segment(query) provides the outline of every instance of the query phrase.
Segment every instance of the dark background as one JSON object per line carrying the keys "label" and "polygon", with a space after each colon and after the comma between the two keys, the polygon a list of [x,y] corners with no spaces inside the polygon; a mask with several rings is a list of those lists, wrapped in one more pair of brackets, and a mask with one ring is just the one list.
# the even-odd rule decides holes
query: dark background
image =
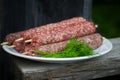
{"label": "dark background", "polygon": [[98,24],[99,28],[98,26],[98,31],[104,36],[108,38],[120,37],[120,0],[93,0],[92,16],[92,20],[97,24]]}
{"label": "dark background", "polygon": [[[91,17],[92,21],[96,23],[97,25],[98,23],[98,29],[96,30],[104,36],[108,38],[113,38],[120,37],[120,0],[93,0],[92,12],[92,16]],[[12,67],[9,62],[12,61],[8,58],[10,57],[6,54],[2,54],[5,53],[0,47],[0,51],[3,51],[1,52],[0,53],[0,80],[11,80],[9,79],[13,80],[13,76],[15,75],[12,75],[12,70],[11,72],[10,67]],[[7,2],[3,3],[3,0],[0,0],[0,37],[1,38],[5,37],[3,36],[8,33],[9,33],[10,30],[11,32],[16,30],[17,31],[25,29],[27,29],[22,26],[25,26],[26,25],[20,25],[20,24],[18,25],[22,27],[17,28],[12,28],[6,29],[8,30],[4,32],[4,35],[2,33],[1,35],[2,30],[1,27],[3,27],[2,24],[4,20],[4,16],[6,15],[3,9],[4,9],[3,5],[8,5],[9,3]],[[115,76],[113,76],[104,78],[106,80],[120,80],[119,77],[119,75]],[[17,6],[17,4],[16,5],[12,5],[10,6],[15,6],[17,7],[13,7],[16,8],[21,9],[21,7]],[[20,12],[17,12],[17,14],[26,14],[23,12],[24,13]],[[18,15],[19,16],[17,16],[20,20],[22,17]],[[19,3],[25,3],[23,2],[19,0]],[[24,20],[20,23],[23,24],[24,24]],[[7,0],[11,2],[13,0]],[[10,26],[10,25],[3,23],[6,25]],[[29,25],[32,26],[37,26],[35,25]],[[11,16],[10,16],[7,18],[11,18]],[[18,24],[16,23],[15,25],[17,26]],[[29,28],[29,26],[27,26],[25,27]],[[99,79],[97,80],[102,80],[103,78],[101,79]],[[36,14],[37,16],[37,13],[33,13]],[[3,39],[0,39],[1,41]],[[12,12],[11,10],[10,12]]]}

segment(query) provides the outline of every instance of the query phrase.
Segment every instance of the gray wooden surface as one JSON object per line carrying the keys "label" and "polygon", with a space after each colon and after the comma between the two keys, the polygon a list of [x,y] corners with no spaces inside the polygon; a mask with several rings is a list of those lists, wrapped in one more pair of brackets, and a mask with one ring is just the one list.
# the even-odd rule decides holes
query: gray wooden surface
{"label": "gray wooden surface", "polygon": [[20,58],[14,57],[12,55],[13,62],[13,68],[15,76],[15,80],[86,80],[100,78],[109,76],[116,75],[120,74],[120,38],[115,38],[113,39],[108,39],[112,42],[113,46],[113,49],[108,53],[102,56],[95,58],[87,60],[76,62],[75,63],[63,64],[47,63],[32,61]]}

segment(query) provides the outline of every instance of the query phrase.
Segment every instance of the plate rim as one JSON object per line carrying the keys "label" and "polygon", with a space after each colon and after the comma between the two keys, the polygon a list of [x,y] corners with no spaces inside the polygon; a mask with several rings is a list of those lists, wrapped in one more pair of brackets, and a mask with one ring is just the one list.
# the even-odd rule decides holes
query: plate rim
{"label": "plate rim", "polygon": [[[16,52],[14,52],[7,48],[7,45],[3,45],[2,48],[8,53],[14,56],[27,59],[36,61],[49,62],[55,63],[68,62],[78,61],[92,58],[96,57],[101,56],[109,52],[112,48],[113,47],[111,42],[107,39],[104,37],[103,38],[103,43],[100,47],[103,45],[104,45],[104,41],[108,42],[110,46],[108,47],[110,48],[102,53],[97,54],[88,56],[84,56],[80,57],[82,56],[78,57],[64,58],[50,58],[40,57],[30,56],[22,54],[18,52],[17,51],[17,55]],[[95,48],[94,52],[96,50]],[[13,50],[15,50],[14,48]],[[97,49],[98,49],[98,48],[97,47]]]}

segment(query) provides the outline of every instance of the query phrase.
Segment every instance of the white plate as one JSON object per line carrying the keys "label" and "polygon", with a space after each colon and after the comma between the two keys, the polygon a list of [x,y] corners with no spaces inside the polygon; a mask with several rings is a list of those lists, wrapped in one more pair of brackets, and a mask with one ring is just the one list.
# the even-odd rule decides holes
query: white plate
{"label": "white plate", "polygon": [[18,53],[15,49],[11,48],[8,48],[5,44],[3,47],[4,50],[10,54],[15,56],[28,59],[36,61],[39,61],[53,63],[63,63],[74,62],[88,59],[100,56],[105,54],[109,52],[112,48],[112,44],[108,39],[104,38],[103,39],[103,43],[100,47],[95,50],[94,49],[95,55],[80,57],[66,58],[49,58],[37,57],[29,56],[22,54]]}

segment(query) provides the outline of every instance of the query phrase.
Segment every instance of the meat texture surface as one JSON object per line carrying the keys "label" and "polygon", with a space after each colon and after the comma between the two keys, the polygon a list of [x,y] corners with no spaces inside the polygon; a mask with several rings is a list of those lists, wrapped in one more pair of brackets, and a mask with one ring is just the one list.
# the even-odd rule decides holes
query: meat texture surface
{"label": "meat texture surface", "polygon": [[[12,33],[6,36],[5,41],[9,42],[10,45],[14,45],[16,50],[21,53],[25,53],[27,55],[31,55],[38,56],[38,54],[33,53],[32,50],[40,50],[46,52],[51,52],[49,53],[57,52],[63,50],[69,41],[71,39],[75,37],[79,38],[78,39],[78,41],[82,41],[89,45],[91,48],[95,49],[99,47],[102,43],[102,36],[98,33],[94,33],[96,32],[96,28],[94,23],[90,21],[88,21],[82,17],[75,17],[70,19],[61,21],[60,22],[52,23],[46,25],[40,26],[23,31],[15,33]],[[23,38],[23,40],[16,42],[15,40],[21,38]],[[29,43],[25,43],[26,40],[31,40],[31,42]]]}
{"label": "meat texture surface", "polygon": [[43,35],[45,32],[49,33],[47,32],[52,32],[53,30],[57,30],[57,32],[59,28],[59,31],[61,27],[65,28],[69,26],[67,25],[74,24],[82,22],[83,22],[87,21],[82,17],[75,17],[67,20],[65,20],[58,22],[49,24],[41,26],[40,26],[23,31],[14,33],[12,33],[8,34],[5,38],[5,41],[9,42],[9,44],[12,44],[14,41],[15,40],[20,38],[24,36],[24,38],[29,37],[29,38],[33,37],[35,33],[36,33],[40,34],[37,32],[41,32]]}
{"label": "meat texture surface", "polygon": [[25,40],[27,39],[31,39],[33,43],[36,43],[40,45],[48,44],[52,43],[59,42],[71,39],[71,38],[84,36],[90,34],[94,33],[96,30],[96,28],[93,22],[87,21],[83,22],[81,22],[79,23],[66,25],[60,26],[53,28],[52,29],[48,27],[44,27],[32,29],[27,31],[28,32],[24,32],[22,36]]}
{"label": "meat texture surface", "polygon": [[[24,51],[26,52],[23,52],[29,55],[35,54],[31,52],[33,51],[31,50],[41,50],[41,51],[53,53],[56,52],[63,50],[69,41],[70,40],[65,40],[67,41],[64,41],[56,43],[49,44],[41,46],[37,45],[38,46],[34,46],[34,44],[25,46]],[[76,40],[81,41],[85,43],[90,47],[94,49],[95,49],[101,46],[103,41],[103,40],[102,36],[98,33],[93,34],[82,37],[78,37],[78,39]],[[37,53],[36,55],[38,55]]]}

